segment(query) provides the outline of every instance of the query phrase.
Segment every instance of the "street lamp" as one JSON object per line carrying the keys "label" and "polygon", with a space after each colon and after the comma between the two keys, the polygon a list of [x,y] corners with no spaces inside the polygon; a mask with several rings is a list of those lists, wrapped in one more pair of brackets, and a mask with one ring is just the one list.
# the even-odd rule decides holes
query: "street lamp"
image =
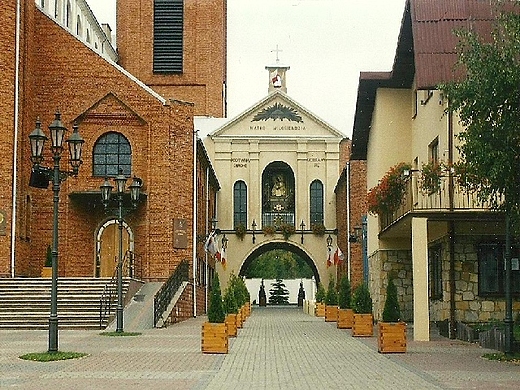
{"label": "street lamp", "polygon": [[303,220],[303,218],[300,225],[301,231],[301,244],[305,243],[304,242],[304,232],[305,224]]}
{"label": "street lamp", "polygon": [[[116,312],[116,332],[119,333],[123,332],[123,305],[122,282],[123,247],[123,212],[127,212],[137,207],[140,195],[140,190],[142,186],[142,180],[134,176],[132,183],[129,187],[131,202],[131,208],[124,208],[123,203],[127,178],[123,173],[121,168],[118,175],[113,179],[116,185],[117,217],[119,229],[119,250],[117,268],[117,292],[118,296]],[[103,205],[108,211],[113,187],[106,177],[104,183],[100,186]]]}
{"label": "street lamp", "polygon": [[253,219],[252,226],[252,242],[254,245],[256,240],[255,233],[257,225],[255,219]]}
{"label": "street lamp", "polygon": [[[41,128],[41,122],[37,118],[35,130],[29,135],[31,150],[31,160],[33,164],[30,185],[39,188],[47,188],[50,181],[52,181],[53,187],[53,238],[51,255],[52,261],[51,304],[49,322],[49,341],[48,352],[53,353],[58,351],[58,327],[57,304],[58,260],[58,212],[60,184],[69,176],[77,176],[79,168],[82,163],[81,155],[84,141],[79,134],[77,124],[74,124],[72,134],[67,140],[69,152],[69,162],[73,171],[60,171],[60,162],[63,150],[63,142],[65,134],[67,130],[61,121],[61,113],[57,111],[53,122],[49,125],[49,129],[51,137],[51,148],[54,164],[52,169],[42,166],[44,145],[48,139]],[[37,182],[33,182],[33,177],[38,177]]]}

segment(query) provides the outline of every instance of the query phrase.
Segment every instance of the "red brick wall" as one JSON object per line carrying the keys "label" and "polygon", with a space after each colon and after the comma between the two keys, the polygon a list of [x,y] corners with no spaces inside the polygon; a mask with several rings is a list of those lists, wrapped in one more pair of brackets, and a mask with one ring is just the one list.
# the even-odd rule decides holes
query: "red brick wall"
{"label": "red brick wall", "polygon": [[204,115],[223,117],[223,85],[226,80],[226,22],[227,12],[225,0],[184,0],[184,54],[183,73],[179,75],[153,74],[153,0],[141,1],[117,1],[117,42],[120,64],[131,73],[158,92],[166,97],[195,103],[195,115]]}
{"label": "red brick wall", "polygon": [[[25,40],[23,69],[24,75],[22,89],[24,93],[21,109],[20,164],[18,173],[20,185],[18,203],[24,205],[27,195],[31,198],[32,208],[21,207],[18,216],[18,226],[30,220],[29,237],[17,240],[17,253],[25,254],[17,257],[17,275],[38,276],[44,261],[46,247],[52,240],[52,190],[27,187],[30,171],[28,134],[33,130],[36,117],[40,116],[46,134],[48,124],[52,121],[54,112],[59,106],[64,124],[71,130],[73,119],[79,120],[81,135],[85,140],[82,166],[78,178],[69,178],[61,184],[59,226],[59,245],[60,261],[59,272],[61,276],[92,276],[94,272],[95,232],[107,218],[98,202],[90,203],[87,197],[72,201],[68,194],[98,191],[102,178],[92,176],[92,149],[97,138],[107,131],[119,131],[127,137],[133,148],[133,173],[144,180],[143,190],[147,197],[137,210],[125,218],[135,234],[135,252],[141,260],[145,279],[154,280],[165,280],[182,259],[192,260],[192,244],[190,239],[186,249],[173,249],[173,219],[182,218],[188,222],[187,233],[192,230],[193,110],[193,105],[175,101],[164,104],[82,44],[43,14],[34,10],[34,2],[30,2],[34,19],[29,18],[24,31]],[[62,161],[62,169],[68,168],[66,154]],[[45,165],[52,163],[47,149]],[[1,270],[5,268],[5,260],[2,256]],[[2,187],[8,194],[10,189]]]}

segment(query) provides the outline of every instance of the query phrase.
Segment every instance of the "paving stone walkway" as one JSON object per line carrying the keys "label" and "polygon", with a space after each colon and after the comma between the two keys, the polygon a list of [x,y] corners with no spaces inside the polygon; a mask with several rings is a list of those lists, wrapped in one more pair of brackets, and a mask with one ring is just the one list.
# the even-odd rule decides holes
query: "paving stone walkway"
{"label": "paving stone walkway", "polygon": [[233,389],[285,389],[426,389],[520,389],[520,366],[508,363],[492,362],[479,357],[487,351],[474,345],[441,338],[427,343],[409,342],[407,354],[382,355],[377,353],[376,338],[352,338],[349,330],[337,330],[334,323],[325,323],[323,319],[306,315],[296,308],[255,308],[236,339],[231,339],[229,355],[208,355],[200,353],[200,329],[205,317],[192,319],[165,329],[151,329],[136,337],[101,337],[97,331],[59,331],[59,350],[90,353],[88,357],[76,360],[45,363],[22,361],[17,356],[29,352],[39,352],[47,350],[47,331],[0,331],[0,388],[41,389],[192,389],[196,390]]}

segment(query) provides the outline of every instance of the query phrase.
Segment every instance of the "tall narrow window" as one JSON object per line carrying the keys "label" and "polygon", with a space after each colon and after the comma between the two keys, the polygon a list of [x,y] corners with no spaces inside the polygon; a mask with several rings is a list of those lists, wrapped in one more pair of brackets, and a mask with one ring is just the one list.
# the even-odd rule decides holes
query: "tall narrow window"
{"label": "tall narrow window", "polygon": [[70,1],[67,1],[66,12],[66,20],[65,20],[67,28],[69,28],[71,31],[72,29],[72,10]]}
{"label": "tall narrow window", "polygon": [[153,63],[153,71],[159,73],[182,73],[183,69],[183,0],[154,0]]}
{"label": "tall narrow window", "polygon": [[310,186],[310,218],[311,226],[318,224],[323,224],[324,220],[323,203],[323,184],[318,180],[314,180]]}
{"label": "tall narrow window", "polygon": [[429,270],[430,268],[429,276],[430,278],[429,283],[429,287],[430,297],[433,299],[442,299],[443,290],[442,289],[442,250],[441,245],[437,245],[429,249]]}
{"label": "tall narrow window", "polygon": [[93,176],[102,177],[115,177],[119,172],[120,167],[126,176],[131,176],[131,146],[128,140],[122,134],[115,132],[110,132],[102,135],[95,143],[93,151]]}
{"label": "tall narrow window", "polygon": [[244,181],[237,181],[234,185],[234,197],[233,195],[234,203],[234,228],[241,224],[247,227],[247,187]]}
{"label": "tall narrow window", "polygon": [[428,147],[429,161],[433,163],[434,167],[435,166],[439,163],[439,141],[437,136],[429,145]]}

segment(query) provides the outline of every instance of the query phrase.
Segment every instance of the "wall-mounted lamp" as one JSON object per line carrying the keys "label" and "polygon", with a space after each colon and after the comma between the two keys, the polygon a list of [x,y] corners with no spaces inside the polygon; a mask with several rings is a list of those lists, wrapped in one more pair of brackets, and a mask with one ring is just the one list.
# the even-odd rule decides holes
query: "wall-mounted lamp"
{"label": "wall-mounted lamp", "polygon": [[301,231],[301,244],[305,243],[304,242],[304,234],[305,224],[303,220],[303,218],[300,225]]}
{"label": "wall-mounted lamp", "polygon": [[329,234],[326,240],[328,248],[329,247],[333,246],[332,245],[332,242],[333,240],[330,234]]}
{"label": "wall-mounted lamp", "polygon": [[222,238],[222,247],[225,251],[226,249],[227,251],[228,239],[225,234],[225,232]]}
{"label": "wall-mounted lamp", "polygon": [[252,226],[252,243],[254,244],[256,240],[255,233],[255,232],[257,225],[255,219],[253,219]]}

